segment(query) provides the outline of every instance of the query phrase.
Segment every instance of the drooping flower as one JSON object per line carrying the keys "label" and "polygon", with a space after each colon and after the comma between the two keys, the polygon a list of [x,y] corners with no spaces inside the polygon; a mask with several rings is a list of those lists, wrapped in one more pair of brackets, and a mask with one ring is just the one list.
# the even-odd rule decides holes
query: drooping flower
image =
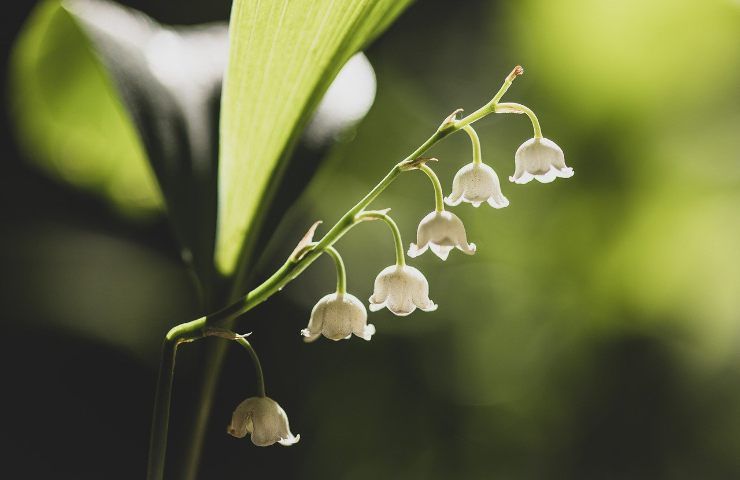
{"label": "drooping flower", "polygon": [[573,169],[566,166],[563,152],[557,144],[546,138],[532,138],[523,143],[515,153],[515,174],[508,179],[521,185],[530,182],[533,178],[542,183],[548,183],[553,181],[557,178],[569,178],[573,176]]}
{"label": "drooping flower", "polygon": [[231,422],[227,429],[227,433],[237,438],[243,438],[249,433],[254,444],[258,446],[268,446],[278,443],[285,446],[293,445],[300,440],[300,435],[294,436],[290,431],[287,415],[277,402],[268,397],[251,397],[240,403],[233,413]]}
{"label": "drooping flower", "polygon": [[461,219],[451,212],[445,211],[438,212],[434,210],[422,219],[417,230],[417,244],[411,244],[407,254],[411,257],[416,257],[422,254],[429,248],[442,260],[446,260],[451,250],[456,247],[463,252],[470,255],[474,254],[476,250],[475,244],[468,244],[465,229]]}
{"label": "drooping flower", "polygon": [[436,310],[437,306],[429,297],[429,285],[423,274],[416,268],[406,265],[392,265],[382,270],[375,279],[373,295],[369,299],[369,310],[374,312],[386,307],[394,314],[398,316],[405,316],[410,314],[417,308],[427,312]]}
{"label": "drooping flower", "polygon": [[491,207],[499,209],[509,205],[509,200],[502,194],[498,176],[492,168],[484,163],[472,162],[462,167],[456,174],[453,180],[452,193],[445,199],[445,203],[451,206],[455,206],[463,202],[471,203],[475,207],[479,207],[483,202],[487,202]]}
{"label": "drooping flower", "polygon": [[305,342],[311,342],[315,340],[322,334],[326,337],[335,341],[350,338],[352,334],[369,341],[375,332],[375,326],[367,323],[367,312],[363,303],[352,294],[336,292],[325,296],[319,300],[312,310],[308,326],[300,332],[305,338]]}

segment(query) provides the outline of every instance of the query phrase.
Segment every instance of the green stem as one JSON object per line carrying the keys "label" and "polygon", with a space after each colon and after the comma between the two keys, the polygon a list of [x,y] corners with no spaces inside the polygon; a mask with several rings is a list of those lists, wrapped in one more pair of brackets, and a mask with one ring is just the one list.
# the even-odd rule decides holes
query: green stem
{"label": "green stem", "polygon": [[517,76],[522,75],[524,72],[523,68],[519,65],[516,65],[506,78],[499,90],[492,99],[489,103],[494,105],[498,103],[503,96],[508,90]]}
{"label": "green stem", "polygon": [[147,470],[147,480],[162,480],[164,476],[165,460],[170,412],[176,353],[178,345],[201,337],[200,331],[197,327],[193,329],[193,325],[199,325],[202,319],[179,325],[170,330],[164,340],[155,396],[155,402],[150,437],[149,455]]}
{"label": "green stem", "polygon": [[255,367],[257,378],[259,396],[265,397],[265,385],[262,367],[256,351],[246,339],[246,335],[239,335],[230,330],[216,327],[205,327],[202,331],[202,337],[209,336],[214,336],[237,342],[248,351]]}
{"label": "green stem", "polygon": [[378,219],[384,221],[390,229],[393,235],[396,258],[396,266],[405,266],[405,257],[402,239],[399,228],[393,219],[387,214],[381,211],[366,211],[357,216],[358,221],[367,220],[374,220]]}
{"label": "green stem", "polygon": [[[205,361],[203,368],[202,384],[200,385],[195,414],[186,453],[182,462],[180,477],[184,480],[195,480],[197,476],[197,471],[202,453],[207,428],[221,369],[226,357],[227,345],[221,342],[217,342],[206,346]],[[234,320],[225,323],[225,327],[230,328]]]}
{"label": "green stem", "polygon": [[154,411],[151,428],[147,476],[148,480],[162,480],[164,475],[165,459],[170,411],[170,403],[174,373],[175,359],[177,344],[166,340],[163,345],[155,399]]}
{"label": "green stem", "polygon": [[[201,337],[196,332],[202,332],[206,326],[212,327],[227,326],[237,317],[245,313],[266,300],[299,275],[325,251],[343,236],[357,222],[356,217],[368,206],[404,171],[423,154],[439,141],[493,112],[498,102],[520,71],[514,69],[491,101],[466,117],[443,125],[421,145],[402,161],[395,165],[379,183],[337,221],[312,250],[298,260],[290,259],[270,277],[239,300],[212,314],[178,326],[172,329],[183,342]],[[149,480],[161,480],[163,472],[170,398],[176,345],[170,345],[169,335],[165,343],[156,395],[150,450]],[[204,387],[189,456],[194,459],[199,457],[208,416],[215,390],[217,373],[210,375]],[[224,355],[224,350],[220,349],[208,359],[207,368],[214,372],[220,368]],[[437,212],[444,209],[440,183],[433,173],[430,177],[435,186]],[[405,264],[400,234],[396,235],[397,225],[393,231],[396,242],[397,264]],[[189,460],[186,475],[191,479],[195,474],[196,460]],[[420,169],[425,170],[426,165],[421,165]]]}
{"label": "green stem", "polygon": [[466,125],[462,128],[468,135],[470,137],[473,149],[473,164],[482,164],[482,157],[480,141],[478,136],[476,132],[471,125]]}
{"label": "green stem", "polygon": [[333,246],[328,246],[325,251],[332,257],[336,267],[337,277],[337,285],[336,289],[339,294],[346,294],[346,269],[343,261],[341,256],[337,250]]}
{"label": "green stem", "polygon": [[466,117],[455,122],[454,126],[458,129],[473,123],[494,112],[495,107],[503,96],[506,93],[516,77],[523,74],[523,68],[520,66],[516,66],[506,78],[504,82],[498,91],[490,101]]}
{"label": "green stem", "polygon": [[529,108],[523,105],[516,103],[501,103],[496,105],[495,112],[500,113],[523,113],[527,115],[532,123],[534,134],[534,138],[538,139],[542,138],[542,133],[540,124],[534,112]]}
{"label": "green stem", "polygon": [[426,174],[430,180],[433,186],[435,195],[435,208],[436,212],[443,212],[444,210],[443,192],[441,184],[437,176],[431,168],[427,164],[422,164],[417,168]]}
{"label": "green stem", "polygon": [[256,372],[258,385],[258,396],[262,397],[266,397],[266,392],[263,372],[262,368],[261,363],[255,350],[249,342],[242,336],[236,336],[235,341],[245,348],[248,352],[254,364]]}
{"label": "green stem", "polygon": [[324,252],[346,234],[357,222],[355,217],[391,184],[403,170],[400,163],[393,167],[385,177],[364,197],[337,222],[312,249],[298,259],[290,258],[270,277],[238,301],[206,317],[205,323],[214,327],[220,327],[231,319],[243,314],[266,300],[298,276]]}

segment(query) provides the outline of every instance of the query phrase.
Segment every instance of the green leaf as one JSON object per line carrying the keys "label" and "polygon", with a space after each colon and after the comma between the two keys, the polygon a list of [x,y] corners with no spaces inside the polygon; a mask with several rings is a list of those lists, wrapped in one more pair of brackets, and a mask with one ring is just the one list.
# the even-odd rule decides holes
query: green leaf
{"label": "green leaf", "polygon": [[32,155],[41,165],[77,185],[87,187],[107,195],[123,210],[141,204],[150,207],[165,206],[184,259],[195,270],[203,285],[210,284],[214,272],[213,261],[216,215],[217,128],[222,78],[227,58],[228,40],[226,24],[189,27],[162,26],[140,12],[103,0],[68,0],[63,2],[47,1],[36,11],[18,44],[14,58],[14,84],[15,111],[20,134]]}
{"label": "green leaf", "polygon": [[142,145],[113,84],[89,46],[89,42],[74,20],[59,2],[47,1],[41,3],[32,14],[16,43],[11,60],[11,88],[10,103],[19,140],[31,159],[49,174],[78,187],[100,194],[119,210],[134,217],[161,209],[162,200]]}
{"label": "green leaf", "polygon": [[296,137],[306,123],[322,95],[345,62],[378,34],[409,4],[411,0],[234,0],[230,27],[230,52],[222,99],[220,144],[218,221],[215,260],[221,274],[232,275],[235,271],[248,235],[252,235],[259,213],[268,209],[265,200]]}

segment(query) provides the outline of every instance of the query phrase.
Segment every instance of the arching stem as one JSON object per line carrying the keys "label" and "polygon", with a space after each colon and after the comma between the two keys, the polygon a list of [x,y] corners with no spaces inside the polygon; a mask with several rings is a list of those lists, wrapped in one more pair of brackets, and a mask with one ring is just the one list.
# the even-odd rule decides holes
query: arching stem
{"label": "arching stem", "polygon": [[182,343],[189,342],[202,337],[202,331],[201,327],[204,323],[205,317],[176,326],[168,332],[163,343],[160,367],[155,395],[155,401],[150,438],[149,454],[147,468],[147,478],[151,480],[160,480],[164,478],[165,458],[168,436],[168,430],[176,355],[178,346]]}
{"label": "arching stem", "polygon": [[388,214],[383,211],[365,211],[357,216],[357,221],[374,220],[382,220],[387,224],[391,231],[393,236],[396,256],[396,266],[405,266],[405,255],[400,231],[396,223]]}
{"label": "arching stem", "polygon": [[241,335],[236,335],[233,341],[235,341],[247,350],[253,362],[257,377],[258,396],[262,397],[266,397],[266,392],[263,372],[260,360],[255,350],[249,342]]}
{"label": "arching stem", "polygon": [[334,262],[336,267],[337,279],[337,284],[336,289],[339,294],[346,294],[346,269],[342,258],[337,250],[332,246],[328,246],[325,250],[332,258]]}
{"label": "arching stem", "polygon": [[462,128],[467,133],[471,140],[473,151],[473,163],[477,165],[482,164],[482,157],[480,141],[478,135],[474,129],[471,125],[467,125]]}
{"label": "arching stem", "polygon": [[444,197],[442,189],[441,184],[437,176],[431,168],[427,164],[422,164],[417,168],[428,176],[433,186],[435,195],[435,208],[436,212],[444,212],[444,204],[443,197]]}
{"label": "arching stem", "polygon": [[534,138],[538,139],[542,138],[542,133],[540,125],[536,115],[531,109],[523,105],[516,103],[500,103],[495,106],[495,113],[523,113],[527,115],[532,123],[534,134]]}

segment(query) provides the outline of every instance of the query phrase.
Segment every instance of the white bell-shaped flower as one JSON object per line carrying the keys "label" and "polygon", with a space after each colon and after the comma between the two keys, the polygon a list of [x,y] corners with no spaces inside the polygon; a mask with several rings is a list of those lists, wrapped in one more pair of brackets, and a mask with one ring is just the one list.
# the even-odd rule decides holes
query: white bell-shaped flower
{"label": "white bell-shaped flower", "polygon": [[451,206],[455,206],[463,202],[471,203],[476,208],[480,206],[483,202],[487,202],[491,207],[499,209],[509,205],[509,200],[502,194],[499,179],[494,170],[486,164],[473,162],[462,167],[456,174],[453,180],[452,193],[445,199],[445,203]]}
{"label": "white bell-shaped flower", "polygon": [[249,433],[254,444],[258,446],[268,446],[277,443],[287,446],[297,443],[301,435],[294,436],[290,431],[287,415],[277,402],[268,397],[251,397],[239,404],[233,414],[231,422],[226,431],[234,437],[243,438]]}
{"label": "white bell-shaped flower", "polygon": [[376,330],[372,324],[367,325],[367,312],[363,303],[352,294],[336,292],[325,296],[319,300],[312,310],[308,326],[300,332],[308,343],[322,335],[334,341],[350,338],[352,334],[369,341]]}
{"label": "white bell-shaped flower", "polygon": [[426,311],[433,311],[437,309],[437,305],[429,298],[429,285],[423,274],[416,268],[406,265],[392,265],[382,270],[375,279],[373,295],[369,299],[370,304],[369,309],[374,312],[386,307],[394,314],[398,316],[405,316],[410,314],[417,308]]}
{"label": "white bell-shaped flower", "polygon": [[515,153],[515,174],[508,179],[519,184],[525,184],[535,179],[542,183],[548,183],[553,181],[557,178],[568,178],[574,175],[573,169],[566,166],[563,152],[557,144],[546,138],[532,138],[523,143]]}
{"label": "white bell-shaped flower", "polygon": [[433,211],[422,219],[417,230],[417,244],[411,244],[407,254],[411,257],[416,257],[422,254],[429,248],[442,260],[446,260],[451,250],[456,247],[463,252],[470,255],[474,254],[476,250],[475,244],[468,244],[463,223],[455,214],[447,211]]}

